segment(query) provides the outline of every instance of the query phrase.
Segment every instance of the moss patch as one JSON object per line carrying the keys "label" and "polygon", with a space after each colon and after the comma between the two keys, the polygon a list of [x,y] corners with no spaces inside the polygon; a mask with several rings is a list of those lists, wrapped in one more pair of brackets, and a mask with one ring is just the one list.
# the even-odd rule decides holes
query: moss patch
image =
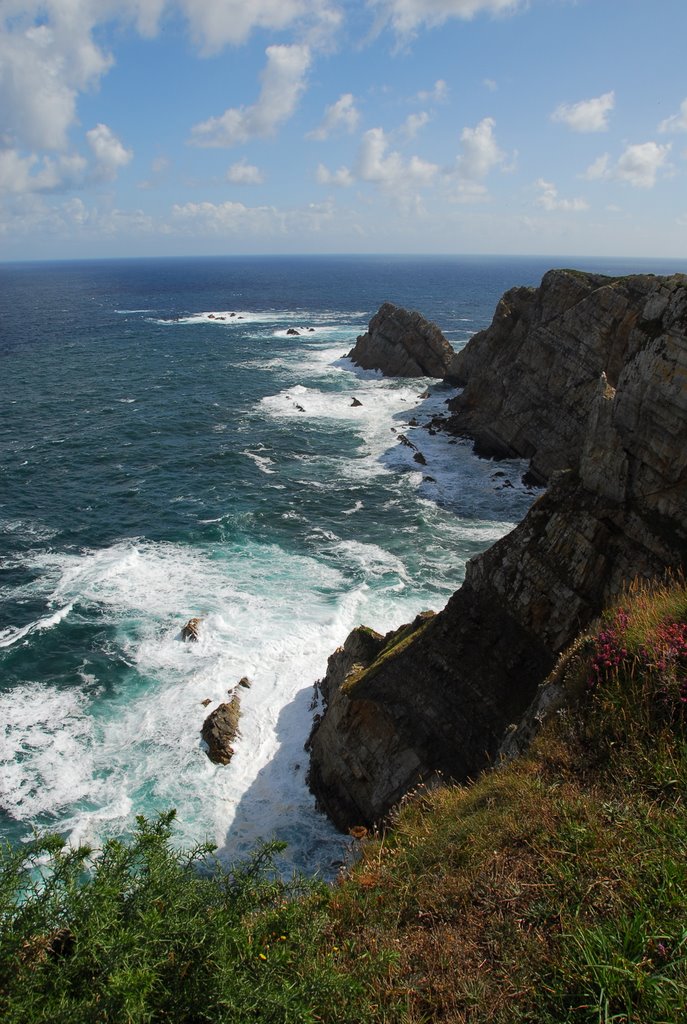
{"label": "moss patch", "polygon": [[415,618],[412,623],[401,627],[391,634],[390,638],[372,664],[365,668],[361,668],[349,675],[342,687],[342,691],[350,696],[353,690],[363,682],[373,679],[385,665],[404,651],[424,633],[434,616],[434,612],[423,612]]}

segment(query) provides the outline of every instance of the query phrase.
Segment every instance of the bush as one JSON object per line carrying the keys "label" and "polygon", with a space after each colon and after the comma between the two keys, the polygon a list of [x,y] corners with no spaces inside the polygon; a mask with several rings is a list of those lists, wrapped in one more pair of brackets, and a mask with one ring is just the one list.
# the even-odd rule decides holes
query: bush
{"label": "bush", "polygon": [[248,863],[228,872],[212,858],[212,847],[205,845],[185,853],[171,849],[173,810],[150,822],[141,817],[131,842],[108,841],[95,861],[89,848],[65,849],[59,836],[42,837],[20,850],[4,849],[0,863],[0,1018],[7,1024],[57,1024],[179,1022],[184,1024],[261,1022],[359,1021],[366,1016],[357,1006],[362,985],[338,971],[325,934],[326,887],[297,878],[285,883],[271,871],[272,857],[284,844],[268,844]]}

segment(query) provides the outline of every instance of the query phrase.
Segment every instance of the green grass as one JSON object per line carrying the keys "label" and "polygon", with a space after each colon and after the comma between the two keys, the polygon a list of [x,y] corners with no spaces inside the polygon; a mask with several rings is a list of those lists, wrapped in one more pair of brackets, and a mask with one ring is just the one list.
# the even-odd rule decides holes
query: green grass
{"label": "green grass", "polygon": [[65,851],[57,838],[36,841],[32,848],[4,853],[0,875],[0,1019],[9,1024],[104,1022],[198,1024],[202,1022],[357,1022],[368,1024],[675,1024],[687,1018],[687,700],[687,586],[680,581],[633,588],[558,665],[552,678],[564,682],[573,704],[550,720],[527,754],[470,785],[417,793],[405,801],[386,831],[360,841],[358,862],[334,885],[276,879],[270,865],[276,846],[266,847],[252,862],[229,872],[218,867],[207,847],[184,853],[172,849],[172,815],[140,824],[130,843],[108,843],[94,861],[88,850]]}

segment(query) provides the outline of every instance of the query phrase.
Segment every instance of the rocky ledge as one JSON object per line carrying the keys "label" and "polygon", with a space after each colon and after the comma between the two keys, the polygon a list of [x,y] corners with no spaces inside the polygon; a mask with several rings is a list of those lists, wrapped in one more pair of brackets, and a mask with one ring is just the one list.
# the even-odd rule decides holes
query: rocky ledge
{"label": "rocky ledge", "polygon": [[443,777],[466,781],[493,763],[505,735],[520,722],[560,652],[633,577],[659,575],[668,566],[685,568],[687,561],[687,276],[611,278],[568,271],[551,271],[538,289],[513,289],[500,301],[493,323],[453,359],[447,376],[465,386],[452,411],[451,429],[474,436],[478,451],[530,457],[533,473],[550,485],[514,532],[468,563],[464,584],[438,615],[424,615],[387,637],[359,628],[331,659],[322,686],[327,708],[310,735],[310,783],[319,803],[340,828],[377,822],[410,788]]}
{"label": "rocky ledge", "polygon": [[354,363],[364,369],[377,369],[390,376],[412,377],[425,376],[439,378],[445,377],[455,356],[455,352],[436,324],[426,320],[420,313],[407,310],[389,303],[384,303],[370,321],[367,333],[357,338],[356,344],[348,355]]}

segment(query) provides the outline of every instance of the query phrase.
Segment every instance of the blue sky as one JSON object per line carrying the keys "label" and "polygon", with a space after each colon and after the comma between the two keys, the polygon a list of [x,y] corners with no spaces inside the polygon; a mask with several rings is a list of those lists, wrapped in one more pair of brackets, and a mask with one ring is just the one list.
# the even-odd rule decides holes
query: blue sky
{"label": "blue sky", "polygon": [[687,257],[687,0],[170,0],[3,0],[0,4],[0,259],[244,253],[475,253]]}

